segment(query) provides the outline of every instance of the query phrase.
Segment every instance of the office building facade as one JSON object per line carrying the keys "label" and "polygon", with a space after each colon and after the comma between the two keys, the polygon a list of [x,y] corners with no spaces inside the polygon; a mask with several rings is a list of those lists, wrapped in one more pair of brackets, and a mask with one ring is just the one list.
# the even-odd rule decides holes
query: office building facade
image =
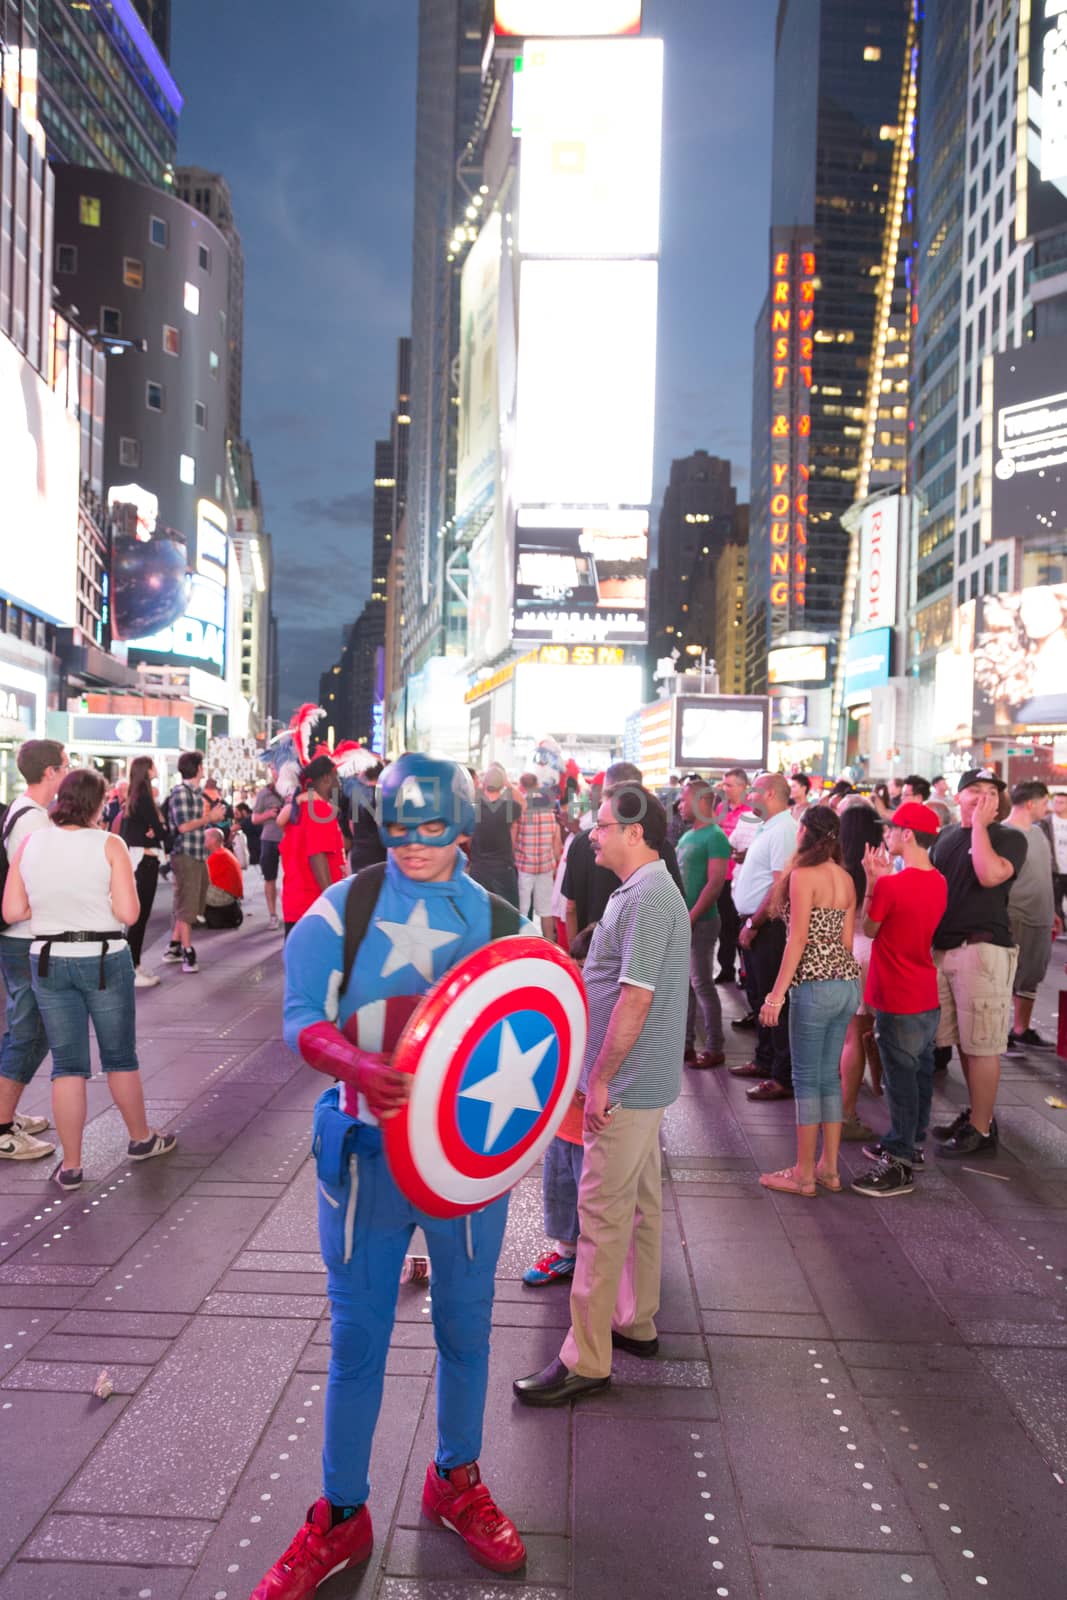
{"label": "office building facade", "polygon": [[731,540],[722,549],[715,564],[715,606],[714,657],[719,680],[720,692],[726,694],[744,694],[746,682],[745,608],[747,577],[747,506],[738,507],[738,541]]}
{"label": "office building facade", "polygon": [[227,338],[229,357],[227,430],[230,439],[239,439],[242,434],[241,420],[243,381],[244,284],[245,273],[244,252],[234,216],[231,192],[226,179],[220,174],[194,167],[179,167],[175,173],[174,190],[178,197],[208,218],[226,239],[228,247]]}
{"label": "office building facade", "polygon": [[651,577],[648,659],[652,665],[676,652],[678,672],[688,670],[701,655],[712,656],[715,650],[718,596],[718,562],[726,546],[739,544],[739,510],[729,462],[700,449],[687,457],[673,461],[658,520],[657,566]]}

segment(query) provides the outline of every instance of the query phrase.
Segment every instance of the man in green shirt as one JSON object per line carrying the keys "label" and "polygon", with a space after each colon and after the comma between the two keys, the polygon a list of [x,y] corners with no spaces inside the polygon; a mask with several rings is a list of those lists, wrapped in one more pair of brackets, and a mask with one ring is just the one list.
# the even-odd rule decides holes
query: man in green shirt
{"label": "man in green shirt", "polygon": [[[681,817],[691,825],[677,843],[677,854],[691,926],[690,990],[684,1063],[695,1068],[718,1068],[725,1060],[721,1004],[714,981],[714,953],[720,930],[717,902],[725,882],[731,853],[728,837],[714,820],[714,796],[710,784],[701,778],[687,781],[678,804]],[[706,1049],[699,1055],[695,1049],[695,1024],[698,1005],[702,1016]]]}

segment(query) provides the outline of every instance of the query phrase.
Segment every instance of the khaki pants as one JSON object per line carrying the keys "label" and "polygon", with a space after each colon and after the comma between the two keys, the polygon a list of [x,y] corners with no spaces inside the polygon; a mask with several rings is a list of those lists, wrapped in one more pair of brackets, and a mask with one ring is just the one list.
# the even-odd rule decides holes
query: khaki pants
{"label": "khaki pants", "polygon": [[612,1364],[612,1327],[638,1339],[654,1339],[661,1284],[662,1198],[659,1132],[665,1109],[631,1110],[619,1107],[603,1131],[587,1139],[578,1198],[580,1234],[570,1302],[571,1326],[559,1354],[567,1369],[587,1377],[608,1377]]}

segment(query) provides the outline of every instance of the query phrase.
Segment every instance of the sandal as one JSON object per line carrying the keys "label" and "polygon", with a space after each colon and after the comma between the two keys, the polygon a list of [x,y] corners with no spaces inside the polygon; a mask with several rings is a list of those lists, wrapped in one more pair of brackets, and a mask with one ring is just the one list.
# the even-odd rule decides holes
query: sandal
{"label": "sandal", "polygon": [[842,1191],[842,1183],[838,1173],[824,1172],[817,1168],[815,1172],[815,1183],[832,1193],[838,1193]]}
{"label": "sandal", "polygon": [[761,1175],[759,1181],[762,1186],[779,1192],[788,1193],[808,1198],[815,1198],[817,1194],[815,1181],[808,1184],[801,1183],[795,1176],[795,1167]]}

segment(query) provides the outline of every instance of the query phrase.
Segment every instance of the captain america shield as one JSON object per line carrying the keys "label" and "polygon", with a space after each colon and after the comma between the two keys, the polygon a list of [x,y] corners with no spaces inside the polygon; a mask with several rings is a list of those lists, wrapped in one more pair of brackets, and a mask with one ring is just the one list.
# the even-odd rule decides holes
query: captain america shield
{"label": "captain america shield", "polygon": [[498,940],[458,964],[424,998],[404,1030],[391,1061],[394,1068],[414,1075],[408,1105],[382,1125],[386,1154],[395,1182],[413,1204],[431,1216],[448,1217],[480,1209],[509,1191],[537,1161],[556,1132],[574,1097],[584,1056],[588,1024],[587,1003],[579,969],[569,957],[542,939],[522,935]]}

